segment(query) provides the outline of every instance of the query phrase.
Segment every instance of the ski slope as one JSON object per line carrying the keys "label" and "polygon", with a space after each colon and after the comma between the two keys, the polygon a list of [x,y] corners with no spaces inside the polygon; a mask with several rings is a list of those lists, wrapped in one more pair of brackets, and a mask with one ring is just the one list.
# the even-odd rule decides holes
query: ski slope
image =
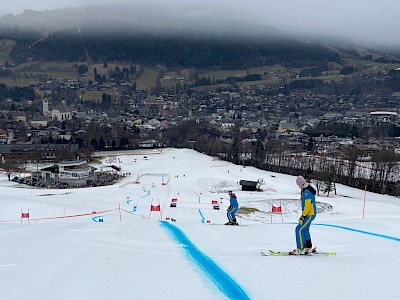
{"label": "ski slope", "polygon": [[[333,299],[400,299],[400,290],[397,285],[400,262],[400,198],[366,192],[364,204],[364,191],[338,185],[338,196],[317,196],[319,214],[311,227],[312,242],[320,251],[335,251],[338,255],[323,257],[292,256],[270,257],[260,256],[261,251],[273,250],[286,251],[296,248],[294,229],[300,213],[299,190],[295,183],[295,176],[273,173],[220,161],[188,149],[165,149],[142,152],[98,153],[105,167],[111,155],[115,157],[123,171],[131,174],[112,186],[76,189],[37,189],[10,182],[4,173],[0,173],[0,299],[172,299]],[[256,209],[251,213],[238,214],[239,226],[224,226],[226,209],[229,204],[228,190],[233,190],[237,195],[240,207]],[[262,192],[244,192],[238,183],[241,180],[263,180]],[[271,205],[282,206],[283,214],[270,215]],[[29,210],[29,219],[21,219],[21,213]],[[213,209],[212,200],[219,202],[220,210]],[[150,211],[150,205],[160,206],[160,211]],[[172,198],[176,199],[176,207],[170,207]]]}

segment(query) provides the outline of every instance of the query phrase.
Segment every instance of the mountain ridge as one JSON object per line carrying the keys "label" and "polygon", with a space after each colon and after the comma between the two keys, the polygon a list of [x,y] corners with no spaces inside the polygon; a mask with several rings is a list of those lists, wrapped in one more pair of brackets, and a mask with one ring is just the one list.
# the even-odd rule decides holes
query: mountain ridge
{"label": "mountain ridge", "polygon": [[[281,64],[297,67],[311,66],[324,69],[328,62],[338,62],[340,55],[349,53],[358,55],[358,49],[366,48],[338,38],[336,40],[310,39],[292,36],[272,26],[262,25],[256,21],[249,23],[239,20],[233,16],[222,18],[216,15],[198,15],[194,16],[182,14],[177,17],[171,11],[140,6],[121,6],[91,6],[41,11],[26,10],[21,14],[0,16],[0,40],[8,39],[16,41],[10,53],[11,60],[17,64],[32,61],[46,61],[83,62],[92,61],[96,62],[119,61],[127,61],[151,66],[163,65],[169,68],[207,68],[218,67],[226,69],[256,67],[264,65]],[[366,50],[381,57],[388,53],[395,55],[400,52],[394,52],[387,48],[382,53],[380,47]]]}

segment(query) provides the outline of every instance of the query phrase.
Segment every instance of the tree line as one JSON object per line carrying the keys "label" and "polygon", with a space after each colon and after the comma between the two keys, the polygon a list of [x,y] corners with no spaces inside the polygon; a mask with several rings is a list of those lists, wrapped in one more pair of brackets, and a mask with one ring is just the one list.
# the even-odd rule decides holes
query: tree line
{"label": "tree line", "polygon": [[[307,143],[304,143],[304,149],[293,149],[289,143],[280,140],[272,139],[265,142],[266,131],[259,131],[257,139],[251,142],[246,141],[237,130],[231,139],[234,143],[226,143],[217,135],[205,132],[197,138],[193,145],[193,149],[213,156],[217,156],[228,161],[246,166],[253,166],[265,170],[294,175],[302,174],[306,177],[324,183],[324,190],[329,192],[334,183],[339,183],[358,188],[362,188],[366,185],[369,191],[385,194],[400,195],[400,185],[397,178],[400,168],[398,161],[400,157],[391,150],[384,150],[374,153],[370,163],[363,163],[358,160],[362,153],[354,146],[345,147],[338,153],[322,154],[312,151],[306,151]],[[185,128],[185,132],[195,133],[196,130]]]}
{"label": "tree line", "polygon": [[24,99],[33,100],[35,99],[35,93],[33,88],[29,87],[9,87],[6,85],[2,83],[0,83],[0,101],[4,101],[5,99],[10,98],[14,100],[12,101],[19,101]]}

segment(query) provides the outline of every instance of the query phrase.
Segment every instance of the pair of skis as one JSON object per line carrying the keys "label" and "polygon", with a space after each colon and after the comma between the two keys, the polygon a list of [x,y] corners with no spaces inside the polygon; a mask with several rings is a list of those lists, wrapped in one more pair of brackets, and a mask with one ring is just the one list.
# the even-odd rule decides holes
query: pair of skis
{"label": "pair of skis", "polygon": [[290,254],[290,252],[288,251],[276,251],[270,250],[267,252],[262,252],[260,253],[264,256],[325,256],[336,255],[336,252],[318,252],[320,251],[312,252],[307,254],[297,255]]}

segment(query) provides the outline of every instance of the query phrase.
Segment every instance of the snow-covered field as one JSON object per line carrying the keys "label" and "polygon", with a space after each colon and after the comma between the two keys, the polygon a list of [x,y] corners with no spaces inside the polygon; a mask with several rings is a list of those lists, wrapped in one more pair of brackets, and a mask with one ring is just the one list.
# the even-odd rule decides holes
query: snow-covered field
{"label": "snow-covered field", "polygon": [[[400,299],[400,290],[398,283],[400,264],[400,198],[367,193],[363,219],[364,191],[338,185],[338,195],[330,197],[317,196],[319,213],[311,228],[313,243],[320,251],[337,251],[336,256],[298,256],[266,257],[259,254],[269,249],[287,251],[295,248],[294,228],[300,214],[299,191],[293,176],[267,172],[223,162],[187,149],[166,149],[159,151],[112,153],[123,171],[131,174],[113,186],[64,190],[31,188],[9,181],[4,173],[0,173],[0,299],[203,299]],[[232,190],[237,194],[240,207],[258,209],[254,212],[237,216],[240,226],[224,226],[226,209],[229,204],[228,190]],[[241,180],[263,180],[262,192],[244,192],[238,183]],[[283,215],[269,215],[272,205],[283,207]],[[150,212],[150,205],[160,205],[161,211]],[[21,220],[21,213],[29,210],[30,218]],[[213,209],[212,200],[220,202],[220,210]],[[177,199],[175,208],[169,206],[173,198]],[[104,165],[108,164],[104,155]]]}

